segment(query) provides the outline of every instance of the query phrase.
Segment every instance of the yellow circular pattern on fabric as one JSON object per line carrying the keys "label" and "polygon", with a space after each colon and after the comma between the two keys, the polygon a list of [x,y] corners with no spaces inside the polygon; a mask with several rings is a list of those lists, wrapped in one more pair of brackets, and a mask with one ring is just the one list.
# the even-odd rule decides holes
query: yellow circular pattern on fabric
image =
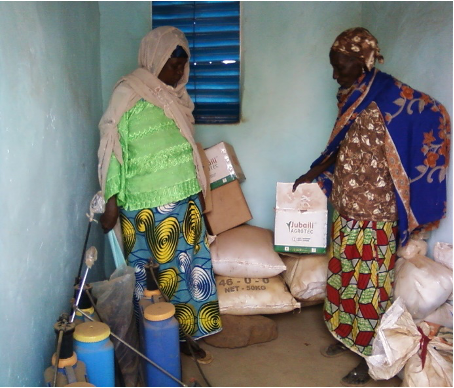
{"label": "yellow circular pattern on fabric", "polygon": [[143,233],[144,232],[151,231],[154,225],[154,215],[152,211],[148,209],[144,209],[137,213],[137,214],[135,218],[136,227],[138,231]]}
{"label": "yellow circular pattern on fabric", "polygon": [[125,258],[128,258],[133,249],[134,246],[136,242],[136,234],[133,223],[123,214],[120,214],[120,222],[122,230],[123,237]]}
{"label": "yellow circular pattern on fabric", "polygon": [[198,322],[199,328],[202,332],[207,333],[218,330],[221,326],[221,321],[219,311],[219,306],[217,301],[213,301],[207,303],[203,305],[199,311]]}
{"label": "yellow circular pattern on fabric", "polygon": [[183,221],[183,235],[188,244],[191,245],[196,246],[200,238],[202,230],[202,216],[199,209],[196,205],[194,201],[188,201],[188,205]]}
{"label": "yellow circular pattern on fabric", "polygon": [[151,233],[147,233],[147,240],[152,251],[155,259],[161,264],[171,261],[174,257],[178,242],[180,230],[178,220],[174,217],[170,217],[165,219],[157,225]]}
{"label": "yellow circular pattern on fabric", "polygon": [[170,268],[164,270],[160,272],[158,277],[159,287],[166,296],[170,299],[173,297],[176,292],[178,285],[178,277],[177,272],[174,268]]}
{"label": "yellow circular pattern on fabric", "polygon": [[194,308],[188,304],[182,303],[180,304],[176,304],[175,307],[176,308],[175,317],[178,320],[179,324],[180,338],[183,338],[185,334],[192,336],[196,331],[196,316]]}

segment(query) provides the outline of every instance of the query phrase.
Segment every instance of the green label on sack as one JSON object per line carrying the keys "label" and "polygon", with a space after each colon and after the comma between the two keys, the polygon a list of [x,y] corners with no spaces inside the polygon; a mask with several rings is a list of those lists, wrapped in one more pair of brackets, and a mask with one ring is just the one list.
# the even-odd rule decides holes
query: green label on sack
{"label": "green label on sack", "polygon": [[274,251],[282,253],[307,253],[322,254],[326,253],[326,248],[320,247],[297,247],[287,246],[275,245],[274,247]]}

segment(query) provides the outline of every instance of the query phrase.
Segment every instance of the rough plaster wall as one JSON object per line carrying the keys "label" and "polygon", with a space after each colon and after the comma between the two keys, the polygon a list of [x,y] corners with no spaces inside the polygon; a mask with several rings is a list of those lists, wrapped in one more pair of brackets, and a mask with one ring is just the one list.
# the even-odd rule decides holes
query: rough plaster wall
{"label": "rough plaster wall", "polygon": [[[382,70],[392,75],[415,88],[428,94],[440,101],[445,105],[452,119],[453,115],[453,6],[452,2],[362,2],[363,23],[379,40],[381,51],[385,58],[385,63],[377,66]],[[447,216],[441,223],[439,229],[433,232],[428,243],[430,256],[435,242],[440,241],[453,243],[453,152],[451,148],[451,158],[448,176],[448,193]]]}
{"label": "rough plaster wall", "polygon": [[[99,60],[99,15],[97,2],[0,2],[0,73],[2,77],[0,85],[0,178],[2,201],[2,220],[0,224],[0,294],[2,321],[0,328],[0,351],[2,355],[0,366],[0,384],[6,386],[44,386],[43,372],[50,364],[51,356],[55,349],[54,324],[62,312],[69,312],[73,281],[77,273],[88,221],[85,216],[91,199],[98,187],[96,173],[96,148],[99,141],[96,127],[101,111],[100,65]],[[94,266],[88,280],[103,277],[102,262]],[[88,245],[96,245],[103,255],[99,232],[95,229]]]}
{"label": "rough plaster wall", "polygon": [[196,137],[206,147],[225,140],[233,145],[246,176],[242,188],[254,219],[249,223],[274,230],[276,182],[292,182],[309,168],[310,164],[324,149],[333,125],[336,114],[336,95],[337,85],[332,78],[332,70],[328,59],[329,50],[334,38],[339,31],[360,23],[360,7],[358,2],[269,2],[241,2],[242,44],[242,122],[235,125],[197,125]]}
{"label": "rough plaster wall", "polygon": [[[106,109],[113,87],[120,77],[129,73],[137,68],[137,61],[139,45],[142,38],[151,28],[151,1],[120,1],[110,2],[100,1],[99,6],[101,21],[101,55],[103,104]],[[121,30],[119,34],[119,27]]]}

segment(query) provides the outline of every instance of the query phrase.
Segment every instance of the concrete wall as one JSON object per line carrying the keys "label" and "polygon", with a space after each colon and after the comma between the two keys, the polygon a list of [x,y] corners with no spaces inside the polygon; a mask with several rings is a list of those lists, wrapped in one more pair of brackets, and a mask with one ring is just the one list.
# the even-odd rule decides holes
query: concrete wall
{"label": "concrete wall", "polygon": [[100,31],[101,43],[102,90],[104,103],[104,108],[106,108],[114,85],[120,77],[129,73],[137,68],[138,49],[142,38],[151,28],[151,2],[147,1],[99,1],[99,7],[102,27]]}
{"label": "concrete wall", "polygon": [[[0,224],[0,306],[1,315],[0,336],[0,386],[44,386],[43,372],[51,363],[51,357],[55,350],[55,335],[52,327],[62,312],[70,312],[70,301],[74,279],[77,274],[88,222],[89,202],[98,189],[96,170],[96,148],[99,141],[97,123],[102,112],[99,49],[99,12],[97,2],[0,2],[0,134],[0,173],[2,217]],[[96,245],[103,257],[103,244],[99,229],[95,226],[89,245]],[[104,278],[103,264],[101,258],[89,274],[89,279]]]}

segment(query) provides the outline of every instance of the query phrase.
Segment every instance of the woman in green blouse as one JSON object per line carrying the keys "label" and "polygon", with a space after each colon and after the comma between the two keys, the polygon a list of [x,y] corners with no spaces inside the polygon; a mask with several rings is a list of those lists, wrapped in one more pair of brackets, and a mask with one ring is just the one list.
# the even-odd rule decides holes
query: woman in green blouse
{"label": "woman in green blouse", "polygon": [[139,68],[119,80],[114,89],[109,106],[100,122],[101,138],[98,170],[101,187],[107,202],[105,211],[100,220],[105,233],[110,231],[120,219],[125,253],[129,265],[135,267],[136,285],[134,296],[135,311],[138,315],[138,303],[146,286],[145,265],[152,261],[159,264],[159,286],[176,308],[176,317],[180,324],[180,338],[184,340],[184,333],[195,339],[219,332],[221,328],[219,309],[208,241],[199,196],[204,197],[207,185],[200,158],[193,136],[194,132],[192,111],[194,106],[185,88],[189,77],[189,50],[187,40],[181,31],[173,27],[159,27],[147,34],[142,40],[139,52]]}

